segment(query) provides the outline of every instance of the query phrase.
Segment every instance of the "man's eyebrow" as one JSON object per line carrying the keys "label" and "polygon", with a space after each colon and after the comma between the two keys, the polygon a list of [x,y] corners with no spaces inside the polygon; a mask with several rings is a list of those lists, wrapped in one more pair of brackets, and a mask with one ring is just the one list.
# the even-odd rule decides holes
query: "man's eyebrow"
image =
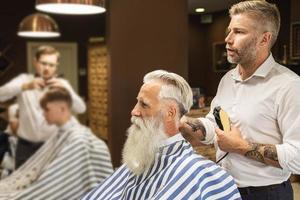
{"label": "man's eyebrow", "polygon": [[150,105],[150,102],[146,99],[141,97],[136,99],[138,100],[138,101],[144,104],[149,105]]}
{"label": "man's eyebrow", "polygon": [[145,103],[148,102],[143,98],[138,98],[138,101]]}

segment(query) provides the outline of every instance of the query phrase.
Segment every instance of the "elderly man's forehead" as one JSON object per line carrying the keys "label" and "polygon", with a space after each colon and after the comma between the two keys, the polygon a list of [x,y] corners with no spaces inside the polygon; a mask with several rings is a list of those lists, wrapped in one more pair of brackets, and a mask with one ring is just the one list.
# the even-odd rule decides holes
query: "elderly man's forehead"
{"label": "elderly man's forehead", "polygon": [[140,97],[151,97],[149,98],[157,97],[161,88],[162,85],[160,83],[156,82],[149,82],[151,83],[147,83],[143,84],[138,95]]}
{"label": "elderly man's forehead", "polygon": [[160,90],[162,85],[162,84],[158,82],[149,82],[151,83],[147,83],[143,84],[140,90],[141,91],[151,93],[157,93],[157,95]]}

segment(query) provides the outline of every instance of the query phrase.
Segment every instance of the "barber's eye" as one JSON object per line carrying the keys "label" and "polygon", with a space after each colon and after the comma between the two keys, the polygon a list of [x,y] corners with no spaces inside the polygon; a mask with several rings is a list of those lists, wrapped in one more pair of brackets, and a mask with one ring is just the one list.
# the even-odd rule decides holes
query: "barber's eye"
{"label": "barber's eye", "polygon": [[43,61],[39,61],[41,64],[42,65],[44,66],[55,67],[58,65],[54,63],[50,63]]}

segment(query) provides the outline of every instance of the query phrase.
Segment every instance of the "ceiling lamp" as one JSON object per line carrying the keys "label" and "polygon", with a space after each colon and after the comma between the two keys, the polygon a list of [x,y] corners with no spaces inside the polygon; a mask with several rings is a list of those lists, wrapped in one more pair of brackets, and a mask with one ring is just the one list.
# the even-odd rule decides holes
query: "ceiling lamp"
{"label": "ceiling lamp", "polygon": [[97,14],[105,12],[107,10],[103,7],[105,6],[104,0],[36,0],[36,9],[42,11],[51,13],[64,14],[76,15],[93,14]]}
{"label": "ceiling lamp", "polygon": [[19,25],[18,32],[18,36],[25,37],[45,38],[54,37],[59,37],[60,35],[59,29],[57,23],[50,16],[43,14],[39,13],[35,13],[28,16],[23,19]]}
{"label": "ceiling lamp", "polygon": [[206,12],[205,11],[205,9],[203,8],[197,8],[194,10],[198,13]]}

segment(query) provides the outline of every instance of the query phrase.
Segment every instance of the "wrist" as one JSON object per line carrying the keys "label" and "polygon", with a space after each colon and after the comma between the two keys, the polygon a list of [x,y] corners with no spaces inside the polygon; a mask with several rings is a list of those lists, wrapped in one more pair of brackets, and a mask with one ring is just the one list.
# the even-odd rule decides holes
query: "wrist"
{"label": "wrist", "polygon": [[252,150],[252,148],[253,148],[251,143],[245,140],[241,143],[240,144],[237,149],[237,153],[242,154],[240,155],[244,155],[248,152]]}
{"label": "wrist", "polygon": [[28,87],[26,83],[24,83],[21,87],[22,91],[24,91],[28,90]]}

